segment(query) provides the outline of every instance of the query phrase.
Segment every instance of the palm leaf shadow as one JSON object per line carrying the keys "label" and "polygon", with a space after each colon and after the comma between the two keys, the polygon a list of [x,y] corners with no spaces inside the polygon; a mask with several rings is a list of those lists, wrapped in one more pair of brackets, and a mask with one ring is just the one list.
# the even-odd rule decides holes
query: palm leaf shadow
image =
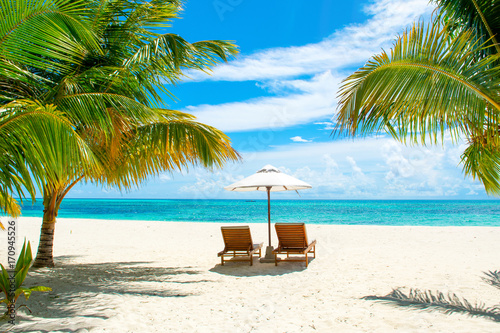
{"label": "palm leaf shadow", "polygon": [[487,276],[486,277],[482,277],[482,280],[487,283],[491,285],[496,288],[500,289],[500,271],[488,271],[490,272],[485,272],[483,273]]}
{"label": "palm leaf shadow", "polygon": [[[453,293],[445,294],[439,291],[434,292],[429,290],[410,289],[408,295],[398,288],[385,296],[366,296],[361,299],[379,301],[384,303],[424,310],[429,310],[436,309],[446,314],[459,313],[466,314],[473,317],[481,317],[490,319],[500,323],[500,305],[489,307],[480,302],[473,304],[465,299],[459,297]],[[500,271],[490,271],[484,273],[483,281],[499,289],[500,289]]]}

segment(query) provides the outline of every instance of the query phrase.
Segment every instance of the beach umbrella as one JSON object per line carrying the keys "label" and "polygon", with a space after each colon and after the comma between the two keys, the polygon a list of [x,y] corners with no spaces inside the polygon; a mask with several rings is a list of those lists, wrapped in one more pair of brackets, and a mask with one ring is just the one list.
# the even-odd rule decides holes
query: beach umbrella
{"label": "beach umbrella", "polygon": [[270,192],[283,191],[288,191],[313,188],[312,186],[305,182],[283,173],[275,167],[270,165],[266,165],[254,174],[228,186],[224,187],[224,190],[241,192],[252,191],[266,191],[268,200],[268,235],[269,245],[266,250],[265,260],[274,260],[272,253],[273,248],[271,245],[271,219]]}

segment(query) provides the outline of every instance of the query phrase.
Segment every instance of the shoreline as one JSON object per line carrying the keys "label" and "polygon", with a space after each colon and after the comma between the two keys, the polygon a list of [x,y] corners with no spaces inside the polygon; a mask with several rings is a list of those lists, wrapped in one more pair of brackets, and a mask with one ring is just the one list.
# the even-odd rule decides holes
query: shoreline
{"label": "shoreline", "polygon": [[[160,223],[180,223],[184,224],[188,223],[199,224],[211,224],[230,225],[234,224],[239,225],[266,225],[267,227],[268,222],[258,222],[246,221],[242,222],[234,221],[227,222],[215,221],[186,221],[164,220],[131,219],[124,218],[120,219],[89,218],[87,218],[57,217],[56,223],[68,220],[81,221],[91,221],[114,222],[122,222],[126,221],[131,222],[141,222],[145,223],[149,222]],[[307,224],[305,225],[316,226],[355,227],[379,227],[412,228],[494,228],[500,228],[500,225],[410,225],[370,224],[364,224],[360,223],[354,224],[341,224],[313,223],[308,221],[303,223]],[[21,216],[16,219],[42,219],[42,216]],[[0,222],[8,217],[2,216]],[[276,222],[271,221],[271,225]],[[282,220],[277,222],[283,222]]]}
{"label": "shoreline", "polygon": [[[30,285],[44,285],[54,289],[49,293],[33,293],[27,304],[34,314],[20,310],[19,316],[22,320],[16,329],[25,332],[59,331],[90,332],[175,332],[182,331],[205,332],[385,332],[395,330],[407,332],[492,332],[500,328],[500,324],[488,319],[470,317],[464,314],[447,315],[439,311],[420,311],[361,299],[366,296],[385,296],[395,287],[407,291],[411,288],[455,293],[471,302],[482,302],[489,306],[499,304],[498,290],[481,281],[482,272],[500,269],[498,262],[500,227],[375,226],[353,225],[307,225],[308,237],[317,240],[317,255],[307,268],[301,263],[263,264],[255,260],[253,266],[243,263],[229,263],[222,267],[216,253],[224,248],[219,226],[233,223],[215,223],[78,219],[59,218],[56,225],[54,251],[56,268],[31,270],[26,283]],[[19,235],[31,241],[35,256],[42,218],[19,218]],[[251,223],[250,228],[254,242],[267,242],[267,223]],[[0,257],[4,261],[5,249],[0,248]],[[273,227],[272,244],[277,246]]]}
{"label": "shoreline", "polygon": [[[302,201],[281,200],[271,203],[271,222],[295,222],[300,221],[313,225],[356,225],[443,226],[500,226],[500,202],[493,201],[393,201]],[[131,220],[170,221],[205,223],[244,223],[251,224],[267,222],[267,205],[262,202],[238,200],[89,200],[74,199],[65,201],[59,213],[60,218],[77,218],[98,219],[114,221]],[[23,210],[24,216],[41,218],[43,208],[41,203]]]}

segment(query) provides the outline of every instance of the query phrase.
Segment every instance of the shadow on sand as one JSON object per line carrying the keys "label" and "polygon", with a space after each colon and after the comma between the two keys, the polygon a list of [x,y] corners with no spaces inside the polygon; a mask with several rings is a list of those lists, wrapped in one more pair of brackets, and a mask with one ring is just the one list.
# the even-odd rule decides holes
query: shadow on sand
{"label": "shadow on sand", "polygon": [[[40,327],[36,322],[41,319],[62,323],[68,321],[68,318],[83,317],[101,319],[108,319],[107,313],[117,305],[107,301],[108,295],[125,295],[167,298],[172,297],[185,297],[197,294],[181,292],[174,287],[178,284],[188,284],[210,282],[196,277],[202,272],[192,267],[158,267],[152,262],[121,262],[77,264],[71,263],[73,258],[67,257],[56,257],[56,267],[50,268],[31,269],[24,285],[28,287],[39,285],[51,287],[54,291],[47,293],[34,293],[28,302],[26,303],[33,312],[32,317],[25,314],[30,312],[26,310],[19,311],[23,332],[49,332],[50,330],[44,331],[44,327]],[[83,329],[91,329],[85,325],[74,330],[70,329],[57,330],[59,332],[76,332]],[[7,328],[4,323],[0,324],[0,332],[4,332]],[[20,298],[18,304],[25,304],[24,298]],[[67,327],[76,326],[72,324]],[[17,332],[15,326],[13,331]]]}
{"label": "shadow on sand", "polygon": [[[260,263],[258,259],[255,258],[252,266],[245,262],[236,262],[226,261],[224,266],[218,264],[209,270],[211,272],[226,275],[241,277],[245,276],[249,277],[254,276],[278,276],[303,271],[307,269],[304,262],[286,262],[280,263],[276,267],[274,263]],[[315,259],[313,258],[309,258],[309,264]]]}
{"label": "shadow on sand", "polygon": [[[434,309],[446,313],[444,314],[461,313],[466,314],[470,316],[487,318],[500,323],[500,305],[488,307],[479,301],[473,304],[467,300],[459,297],[455,294],[451,293],[446,295],[439,291],[435,292],[428,290],[411,289],[407,295],[399,289],[395,289],[386,296],[367,296],[362,298],[366,300],[374,300],[393,305],[423,310],[430,310]],[[491,271],[483,273],[487,276],[481,278],[484,282],[500,290],[500,271]]]}

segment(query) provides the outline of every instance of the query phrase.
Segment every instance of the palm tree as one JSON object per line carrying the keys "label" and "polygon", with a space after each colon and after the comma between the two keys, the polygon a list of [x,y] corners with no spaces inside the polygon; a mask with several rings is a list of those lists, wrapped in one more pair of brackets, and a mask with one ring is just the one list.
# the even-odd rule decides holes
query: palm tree
{"label": "palm tree", "polygon": [[448,132],[455,141],[462,137],[466,138],[468,145],[461,157],[465,174],[481,181],[489,194],[500,195],[500,71],[498,35],[500,31],[500,2],[492,0],[435,0],[438,6],[438,15],[428,24],[418,23],[397,38],[391,50],[372,57],[363,67],[345,79],[339,91],[340,98],[336,132],[350,135],[365,134],[385,130],[398,140],[415,144],[440,143]]}
{"label": "palm tree", "polygon": [[[4,104],[18,103],[20,109],[24,110],[21,101],[27,100],[38,105],[54,107],[70,123],[74,133],[83,144],[89,160],[78,162],[67,157],[77,153],[65,145],[56,150],[49,145],[42,146],[42,153],[50,152],[52,159],[43,164],[44,173],[36,174],[43,195],[44,213],[39,246],[34,266],[54,266],[52,252],[55,222],[61,202],[71,188],[81,180],[91,181],[126,189],[137,186],[149,176],[194,165],[209,167],[220,167],[226,162],[240,157],[231,147],[229,138],[215,128],[198,123],[190,115],[162,108],[164,103],[161,93],[170,94],[163,85],[181,80],[185,69],[206,70],[236,53],[236,48],[232,43],[223,41],[206,41],[189,43],[177,35],[160,33],[181,10],[179,1],[161,0],[149,3],[121,0],[113,1],[97,0],[93,1],[51,0],[35,3],[25,0],[8,1],[0,0],[2,19],[0,48],[3,58],[0,67],[17,75],[5,75],[0,85],[9,87],[1,97]],[[4,5],[15,11],[4,10]],[[97,167],[91,165],[95,160]]]}

